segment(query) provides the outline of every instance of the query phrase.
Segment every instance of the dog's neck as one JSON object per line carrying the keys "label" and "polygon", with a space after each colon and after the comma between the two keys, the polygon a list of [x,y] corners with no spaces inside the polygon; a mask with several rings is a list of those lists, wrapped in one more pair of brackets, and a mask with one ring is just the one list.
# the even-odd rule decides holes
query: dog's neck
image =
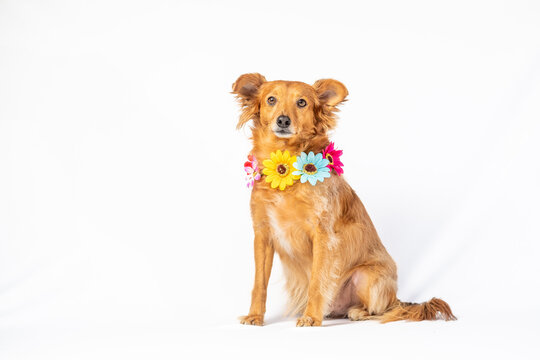
{"label": "dog's neck", "polygon": [[303,152],[308,153],[312,151],[315,153],[320,153],[329,144],[329,140],[327,134],[318,134],[305,138],[297,139],[299,138],[280,138],[271,133],[253,128],[253,134],[252,138],[253,144],[252,154],[261,162],[265,159],[270,158],[270,153],[279,150],[284,151],[288,150],[291,155],[298,155]]}

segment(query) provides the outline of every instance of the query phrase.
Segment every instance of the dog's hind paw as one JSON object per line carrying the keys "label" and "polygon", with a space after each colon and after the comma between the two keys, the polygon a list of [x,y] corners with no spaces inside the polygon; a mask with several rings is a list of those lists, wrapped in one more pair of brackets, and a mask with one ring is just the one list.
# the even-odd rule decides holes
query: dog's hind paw
{"label": "dog's hind paw", "polygon": [[250,315],[246,316],[243,316],[239,317],[240,323],[246,325],[251,325],[262,326],[264,322],[264,316],[262,315]]}
{"label": "dog's hind paw", "polygon": [[357,306],[348,310],[348,318],[353,321],[359,321],[366,320],[370,319],[370,316],[368,312],[363,307]]}
{"label": "dog's hind paw", "polygon": [[297,319],[297,323],[296,326],[299,327],[304,327],[321,326],[322,322],[323,321],[313,319],[312,317],[303,315],[305,316],[303,316]]}

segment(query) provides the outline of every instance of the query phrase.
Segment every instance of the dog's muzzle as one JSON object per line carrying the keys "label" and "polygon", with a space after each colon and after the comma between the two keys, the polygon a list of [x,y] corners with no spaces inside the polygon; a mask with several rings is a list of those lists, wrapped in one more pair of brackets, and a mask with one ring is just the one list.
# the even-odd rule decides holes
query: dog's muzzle
{"label": "dog's muzzle", "polygon": [[291,130],[291,121],[289,117],[285,115],[280,115],[276,120],[276,121],[272,129],[275,135],[282,138],[287,138],[293,135],[293,133]]}

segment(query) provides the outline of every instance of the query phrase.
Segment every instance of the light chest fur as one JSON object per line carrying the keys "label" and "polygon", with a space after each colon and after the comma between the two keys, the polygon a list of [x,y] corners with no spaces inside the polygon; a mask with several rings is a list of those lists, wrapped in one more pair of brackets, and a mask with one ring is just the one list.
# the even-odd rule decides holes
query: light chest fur
{"label": "light chest fur", "polygon": [[269,239],[281,258],[287,257],[294,261],[306,262],[311,260],[312,246],[310,238],[310,234],[317,231],[318,227],[322,226],[332,229],[334,218],[332,210],[332,200],[328,191],[328,185],[333,182],[331,180],[324,184],[313,186],[308,183],[303,184],[297,183],[290,189],[283,191],[268,188],[267,184],[260,183],[260,188],[254,190],[251,201],[261,204],[257,208],[259,212],[265,212],[254,217],[254,221],[264,221],[271,233]]}

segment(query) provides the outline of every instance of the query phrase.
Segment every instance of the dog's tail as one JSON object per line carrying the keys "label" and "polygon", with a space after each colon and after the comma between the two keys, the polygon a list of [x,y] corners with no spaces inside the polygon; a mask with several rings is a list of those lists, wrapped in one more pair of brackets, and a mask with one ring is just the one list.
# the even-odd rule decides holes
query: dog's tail
{"label": "dog's tail", "polygon": [[421,303],[417,303],[403,302],[399,300],[384,313],[375,317],[383,323],[402,320],[414,321],[433,320],[437,320],[439,319],[447,321],[453,320],[457,320],[448,304],[443,300],[436,298],[432,298],[431,300]]}

